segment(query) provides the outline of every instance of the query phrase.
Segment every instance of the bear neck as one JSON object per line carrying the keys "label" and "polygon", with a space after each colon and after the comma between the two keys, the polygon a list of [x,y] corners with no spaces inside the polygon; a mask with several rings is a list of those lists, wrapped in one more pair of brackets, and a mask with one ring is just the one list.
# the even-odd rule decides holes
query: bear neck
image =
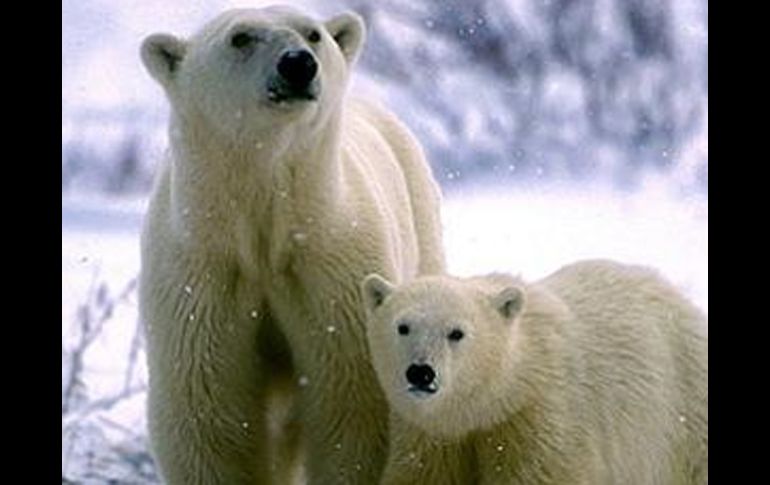
{"label": "bear neck", "polygon": [[510,345],[495,374],[485,381],[482,389],[470,389],[466,395],[459,396],[455,403],[456,416],[454,434],[461,435],[470,431],[489,431],[497,428],[516,429],[523,432],[531,427],[534,421],[547,420],[551,410],[571,405],[575,398],[570,391],[575,387],[568,382],[575,371],[574,351],[569,336],[564,334],[570,326],[570,312],[563,302],[549,291],[536,285],[527,285],[525,311],[512,325],[516,325],[510,337]]}
{"label": "bear neck", "polygon": [[202,244],[210,251],[224,251],[252,261],[260,256],[256,252],[269,251],[269,244],[289,235],[292,220],[303,217],[315,207],[333,207],[340,178],[340,141],[339,114],[333,114],[315,131],[308,133],[293,125],[268,137],[255,135],[238,139],[227,139],[217,135],[217,131],[204,123],[192,121],[192,117],[173,116],[171,126],[171,197],[172,213],[184,215],[177,223],[188,239]]}
{"label": "bear neck", "polygon": [[548,289],[538,284],[527,285],[525,309],[519,320],[514,323],[517,327],[501,378],[501,390],[492,394],[503,397],[490,403],[490,415],[496,415],[504,427],[527,435],[529,430],[550,426],[551,415],[563,415],[564,409],[570,409],[580,404],[575,390],[579,387],[576,379],[579,374],[579,346],[576,338],[570,334],[574,328],[573,316],[565,303]]}

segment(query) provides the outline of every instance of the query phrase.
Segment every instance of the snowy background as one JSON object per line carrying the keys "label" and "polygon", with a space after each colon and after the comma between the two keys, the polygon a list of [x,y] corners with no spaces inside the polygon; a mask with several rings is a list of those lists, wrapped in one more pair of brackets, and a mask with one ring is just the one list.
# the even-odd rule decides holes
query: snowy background
{"label": "snowy background", "polygon": [[[323,18],[349,7],[364,15],[369,28],[368,42],[352,87],[357,95],[377,97],[399,114],[422,140],[446,196],[443,211],[450,270],[461,275],[503,270],[536,279],[577,258],[604,257],[655,266],[708,313],[708,5],[706,0],[331,0],[323,2],[287,1]],[[159,30],[186,36],[224,8],[274,3],[257,1],[188,1],[63,0],[62,9],[62,483],[157,483],[147,448],[144,412],[146,377],[141,334],[137,331],[135,278],[139,268],[138,235],[156,162],[164,147],[167,110],[162,94],[141,66],[137,50],[143,37]]]}

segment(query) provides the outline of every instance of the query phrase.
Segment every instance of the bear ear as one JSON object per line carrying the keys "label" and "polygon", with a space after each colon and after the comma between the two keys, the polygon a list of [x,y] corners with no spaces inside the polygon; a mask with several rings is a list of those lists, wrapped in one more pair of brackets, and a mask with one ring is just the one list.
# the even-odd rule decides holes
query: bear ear
{"label": "bear ear", "polygon": [[174,79],[180,64],[186,52],[186,43],[182,40],[169,34],[152,34],[143,41],[141,48],[141,57],[144,65],[153,78],[165,87]]}
{"label": "bear ear", "polygon": [[362,286],[363,298],[367,311],[371,312],[382,305],[386,299],[392,292],[394,288],[394,285],[379,275],[377,274],[369,274],[363,281]]}
{"label": "bear ear", "polygon": [[509,286],[500,291],[498,294],[493,297],[492,303],[499,313],[507,320],[511,320],[520,314],[524,306],[525,300],[524,293],[521,288],[514,286]]}
{"label": "bear ear", "polygon": [[347,61],[350,65],[356,60],[363,46],[366,34],[366,29],[362,17],[355,13],[351,12],[346,12],[332,18],[325,23],[325,27],[336,42]]}

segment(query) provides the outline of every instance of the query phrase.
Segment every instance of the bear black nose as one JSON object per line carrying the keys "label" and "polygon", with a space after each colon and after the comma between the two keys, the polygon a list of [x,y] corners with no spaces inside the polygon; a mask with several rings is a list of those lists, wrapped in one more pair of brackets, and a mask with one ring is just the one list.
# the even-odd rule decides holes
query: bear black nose
{"label": "bear black nose", "polygon": [[411,364],[406,372],[407,381],[411,384],[417,387],[425,387],[431,384],[435,378],[436,374],[432,367],[429,365],[421,365]]}
{"label": "bear black nose", "polygon": [[308,50],[296,50],[287,52],[280,58],[277,68],[278,72],[283,78],[292,88],[299,89],[307,87],[317,74],[318,66],[313,55]]}

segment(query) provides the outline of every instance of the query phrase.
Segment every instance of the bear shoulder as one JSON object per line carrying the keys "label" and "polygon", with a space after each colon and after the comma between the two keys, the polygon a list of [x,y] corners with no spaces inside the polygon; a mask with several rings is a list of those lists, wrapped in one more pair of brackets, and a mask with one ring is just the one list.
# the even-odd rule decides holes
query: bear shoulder
{"label": "bear shoulder", "polygon": [[578,309],[586,305],[596,305],[605,308],[612,306],[626,307],[625,313],[629,313],[629,308],[650,306],[666,311],[673,307],[688,312],[696,318],[700,318],[700,312],[682,293],[677,287],[657,270],[643,265],[627,264],[609,260],[598,259],[581,261],[565,266],[543,279],[540,283],[564,300],[570,307]]}

